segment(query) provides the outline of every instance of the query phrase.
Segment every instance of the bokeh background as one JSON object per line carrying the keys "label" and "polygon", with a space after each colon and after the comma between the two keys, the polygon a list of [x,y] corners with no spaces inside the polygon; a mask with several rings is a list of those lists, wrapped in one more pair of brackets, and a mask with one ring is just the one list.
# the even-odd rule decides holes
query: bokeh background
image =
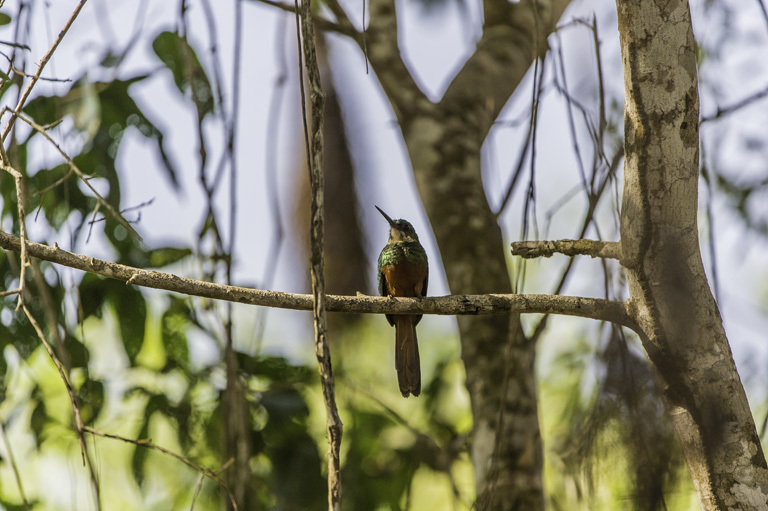
{"label": "bokeh background", "polygon": [[[45,70],[25,110],[90,177],[88,182],[120,210],[144,240],[140,242],[96,206],[92,192],[70,175],[56,147],[21,121],[5,149],[21,165],[28,186],[27,223],[30,239],[87,255],[204,280],[292,292],[308,292],[308,194],[303,146],[295,22],[292,14],[257,1],[89,1]],[[321,509],[325,507],[325,420],[308,313],[223,304],[129,286],[67,268],[35,263],[33,270],[44,277],[30,298],[33,310],[57,344],[78,394],[84,421],[97,430],[134,439],[147,439],[216,472],[226,463],[223,427],[227,342],[231,339],[245,386],[250,425],[253,509]],[[768,398],[768,107],[768,17],[763,1],[708,0],[691,2],[700,59],[701,133],[700,233],[705,264],[763,442]],[[418,326],[425,394],[417,400],[400,398],[394,371],[394,332],[382,316],[330,316],[330,340],[345,435],[341,455],[346,509],[471,509],[475,489],[466,443],[472,424],[455,319],[427,316]],[[696,500],[684,463],[664,416],[639,343],[588,320],[552,317],[539,343],[537,369],[547,497],[552,509],[620,509],[643,506],[643,471],[663,489],[663,509],[695,509]],[[614,2],[574,1],[561,21],[543,63],[535,152],[528,137],[533,69],[500,115],[483,148],[485,190],[492,208],[499,209],[520,156],[527,172],[498,217],[506,240],[573,238],[586,205],[579,168],[598,159],[592,139],[602,103],[605,108],[605,152],[610,157],[622,146],[623,88]],[[397,122],[375,76],[356,44],[330,33],[318,43],[326,90],[327,269],[329,293],[375,294],[375,260],[389,230],[373,205],[413,223],[430,257],[429,295],[449,294],[439,254],[418,195]],[[90,472],[83,467],[66,389],[42,345],[10,295],[0,310],[0,424],[0,509],[60,509],[95,509]],[[219,509],[226,497],[216,483],[163,453],[111,439],[87,437],[104,509]],[[480,37],[482,7],[472,0],[397,1],[401,53],[427,97],[437,101]],[[10,65],[31,75],[77,4],[73,0],[0,2],[0,71]],[[624,298],[620,270],[579,258],[562,294]],[[524,264],[509,257],[510,275],[521,293],[551,293],[568,261],[560,256]],[[588,237],[617,240],[621,172],[599,204]],[[14,179],[0,175],[3,231],[18,233]],[[12,108],[18,99],[20,75],[9,72],[2,77],[1,104]],[[18,255],[7,252],[0,259],[6,290],[18,286]],[[345,2],[344,8],[360,24],[363,3]],[[531,329],[541,318],[525,315],[524,326]],[[641,438],[632,426],[644,416]]]}

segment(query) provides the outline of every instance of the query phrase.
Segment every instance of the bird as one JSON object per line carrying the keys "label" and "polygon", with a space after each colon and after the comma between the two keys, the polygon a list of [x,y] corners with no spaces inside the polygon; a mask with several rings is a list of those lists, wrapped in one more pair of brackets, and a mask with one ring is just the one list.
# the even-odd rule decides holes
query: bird
{"label": "bird", "polygon": [[[393,220],[379,207],[375,206],[388,222],[390,226],[389,238],[378,259],[378,290],[382,296],[405,297],[426,297],[428,282],[428,259],[412,224],[403,219]],[[423,315],[386,314],[389,324],[395,327],[395,363],[400,391],[403,397],[419,396],[421,391],[421,373],[416,327]]]}

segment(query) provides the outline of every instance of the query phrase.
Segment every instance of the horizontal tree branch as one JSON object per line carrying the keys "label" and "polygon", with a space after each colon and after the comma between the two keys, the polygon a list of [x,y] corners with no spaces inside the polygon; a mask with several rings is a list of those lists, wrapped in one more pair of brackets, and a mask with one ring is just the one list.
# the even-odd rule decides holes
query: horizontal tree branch
{"label": "horizontal tree branch", "polygon": [[592,257],[615,259],[620,259],[620,244],[617,242],[607,242],[584,239],[578,240],[536,241],[512,242],[512,254],[524,258],[551,257],[555,252],[569,256],[582,255],[588,255]]}
{"label": "horizontal tree branch", "polygon": [[[438,297],[412,298],[397,298],[360,295],[356,296],[326,295],[326,307],[329,312],[363,313],[458,315],[501,314],[510,312],[556,314],[582,317],[613,322],[635,330],[635,324],[629,316],[624,302],[601,299],[552,295],[486,294],[482,295],[454,295]],[[29,256],[139,286],[165,290],[188,295],[254,305],[297,310],[313,310],[313,297],[309,294],[297,294],[217,284],[151,270],[146,270],[77,254],[60,249],[56,243],[53,247],[33,242],[27,242],[27,252]],[[19,237],[0,231],[0,247],[18,252],[21,246]]]}

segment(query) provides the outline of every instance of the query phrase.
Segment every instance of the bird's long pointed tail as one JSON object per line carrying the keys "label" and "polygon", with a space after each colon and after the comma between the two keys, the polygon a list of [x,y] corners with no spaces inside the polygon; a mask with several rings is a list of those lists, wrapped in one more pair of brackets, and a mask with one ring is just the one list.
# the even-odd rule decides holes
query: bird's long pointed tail
{"label": "bird's long pointed tail", "polygon": [[420,359],[416,334],[415,317],[405,315],[395,315],[396,341],[396,365],[399,387],[403,397],[408,397],[411,393],[415,396],[419,396],[421,389]]}

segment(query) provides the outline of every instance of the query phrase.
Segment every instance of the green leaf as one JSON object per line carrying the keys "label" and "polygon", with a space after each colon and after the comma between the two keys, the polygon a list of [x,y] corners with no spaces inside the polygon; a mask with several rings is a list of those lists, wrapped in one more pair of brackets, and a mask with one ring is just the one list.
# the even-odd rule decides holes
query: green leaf
{"label": "green leaf", "polygon": [[105,284],[105,279],[95,274],[90,273],[86,273],[81,281],[78,289],[78,293],[80,300],[80,307],[84,320],[93,315],[99,318],[102,316],[102,307],[106,299],[107,290]]}
{"label": "green leaf", "polygon": [[48,416],[44,402],[41,400],[37,402],[30,418],[30,427],[34,435],[37,446],[40,446],[42,442],[41,436],[45,425],[48,421]]}
{"label": "green leaf", "polygon": [[178,304],[178,302],[173,302],[170,308],[162,315],[162,336],[167,358],[167,365],[166,370],[179,365],[186,367],[189,361],[189,353],[186,332],[187,328],[191,325],[188,315]]}
{"label": "green leaf", "polygon": [[[124,132],[130,128],[135,128],[143,136],[155,142],[167,176],[174,188],[179,189],[179,184],[175,169],[166,151],[163,134],[147,117],[129,94],[130,87],[146,79],[148,75],[138,75],[126,80],[115,80],[111,82],[90,82],[85,76],[78,79],[64,96],[39,96],[29,102],[23,110],[37,122],[44,125],[53,123],[61,119],[64,114],[72,117],[78,130],[88,134],[89,142],[80,154],[73,156],[73,160],[80,170],[87,175],[107,178],[109,191],[105,198],[116,209],[120,210],[120,185],[116,165],[116,160]],[[113,237],[109,240],[120,250],[119,244]],[[77,186],[75,177],[71,175],[70,180]],[[69,171],[68,167],[59,166],[65,171]]]}
{"label": "green leaf", "polygon": [[82,310],[84,318],[91,316],[101,317],[103,306],[107,304],[111,305],[119,320],[119,326],[124,348],[133,365],[144,340],[146,317],[146,301],[139,290],[122,282],[110,279],[106,279],[93,274],[86,274],[81,282],[79,289]]}
{"label": "green leaf", "polygon": [[78,395],[82,420],[87,425],[92,424],[97,418],[104,404],[104,386],[102,382],[90,379],[89,378],[79,390]]}
{"label": "green leaf", "polygon": [[[149,450],[148,448],[140,446],[136,446],[132,457],[131,464],[133,475],[138,485],[142,487],[144,480],[144,467]],[[146,414],[142,428],[137,437],[139,440],[148,438],[149,434],[149,423],[150,415]]]}
{"label": "green leaf", "polygon": [[133,365],[144,341],[146,317],[146,302],[141,292],[137,289],[121,282],[113,281],[117,285],[112,288],[113,293],[108,297],[114,306],[117,314],[120,319],[120,328],[124,346],[127,354]]}
{"label": "green leaf", "polygon": [[70,171],[68,165],[63,164],[50,169],[42,169],[29,178],[27,182],[29,193],[33,207],[40,208],[48,223],[57,230],[61,228],[73,212],[80,212],[80,218],[90,218],[94,207],[94,199],[86,196],[78,185],[75,177],[73,176],[55,186],[51,187]]}
{"label": "green leaf", "polygon": [[236,352],[239,367],[244,373],[255,376],[263,376],[268,378],[273,381],[285,382],[288,381],[296,383],[308,383],[312,381],[316,378],[316,372],[304,366],[292,366],[284,357],[268,356],[253,356],[240,352]]}
{"label": "green leaf", "polygon": [[89,352],[85,345],[78,340],[78,339],[67,332],[64,342],[65,349],[67,350],[73,368],[79,367],[83,368],[87,368],[90,357]]}
{"label": "green leaf", "polygon": [[193,99],[202,117],[214,112],[214,102],[213,91],[207,76],[195,52],[185,39],[174,32],[165,31],[158,35],[153,42],[153,49],[155,53],[171,72],[175,83],[180,92],[185,93],[189,87]]}
{"label": "green leaf", "polygon": [[11,23],[11,18],[8,14],[4,13],[0,13],[0,26],[2,26],[7,25]]}
{"label": "green leaf", "polygon": [[155,268],[161,268],[179,261],[193,254],[191,249],[187,248],[167,247],[156,249],[149,251],[149,266]]}

